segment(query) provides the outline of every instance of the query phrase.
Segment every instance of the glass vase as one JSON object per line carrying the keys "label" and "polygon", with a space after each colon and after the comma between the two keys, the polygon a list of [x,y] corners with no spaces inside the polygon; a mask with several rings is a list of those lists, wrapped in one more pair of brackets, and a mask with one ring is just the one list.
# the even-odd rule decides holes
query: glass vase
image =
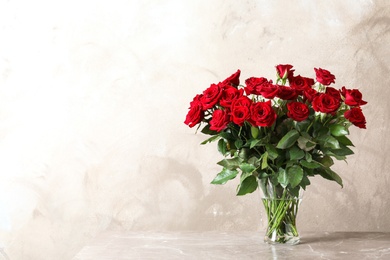
{"label": "glass vase", "polygon": [[295,245],[299,243],[300,239],[297,227],[297,223],[296,221],[299,207],[301,200],[301,194],[297,196],[292,195],[284,188],[272,185],[271,183],[267,183],[267,185],[263,186],[263,194],[262,201],[264,206],[267,223],[266,232],[264,238],[264,242],[271,244],[280,244]]}

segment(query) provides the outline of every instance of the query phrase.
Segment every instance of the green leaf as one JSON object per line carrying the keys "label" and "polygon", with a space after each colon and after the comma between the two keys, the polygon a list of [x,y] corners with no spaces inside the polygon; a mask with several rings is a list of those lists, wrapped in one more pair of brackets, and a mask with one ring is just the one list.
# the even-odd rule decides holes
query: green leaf
{"label": "green leaf", "polygon": [[276,159],[278,156],[278,152],[276,148],[272,145],[270,144],[268,144],[265,146],[268,153],[268,157],[272,160]]}
{"label": "green leaf", "polygon": [[325,156],[321,158],[316,159],[316,161],[322,164],[323,166],[328,167],[332,166],[334,163],[331,157],[326,155],[327,156]]}
{"label": "green leaf", "polygon": [[301,132],[307,131],[306,130],[309,126],[311,122],[311,120],[303,120],[305,121],[297,122],[296,123],[296,129]]}
{"label": "green leaf", "polygon": [[259,139],[253,139],[251,140],[250,141],[250,149],[251,149],[256,146],[260,141],[261,143],[261,140]]}
{"label": "green leaf", "polygon": [[265,145],[269,143],[269,137],[267,136],[264,137],[259,139],[252,139],[248,140],[247,144],[248,143],[250,144],[250,148],[252,148],[256,146],[261,146]]}
{"label": "green leaf", "polygon": [[207,139],[200,144],[203,145],[209,143],[210,143],[217,140],[217,139],[221,137],[217,135],[215,136],[213,136]]}
{"label": "green leaf", "polygon": [[349,132],[347,128],[341,125],[337,124],[334,124],[329,127],[329,129],[330,131],[333,136],[344,136],[349,134]]}
{"label": "green leaf", "polygon": [[248,158],[250,154],[250,150],[246,148],[242,148],[239,152],[238,157],[243,161],[247,161]]}
{"label": "green leaf", "polygon": [[256,167],[254,165],[247,163],[241,163],[239,166],[239,168],[243,171],[241,172],[245,172],[252,173],[255,169],[256,171]]}
{"label": "green leaf", "polygon": [[315,148],[316,144],[315,142],[311,140],[306,137],[302,136],[300,136],[297,141],[298,141],[298,147],[305,151],[309,151]]}
{"label": "green leaf", "polygon": [[287,172],[288,178],[289,183],[291,187],[292,188],[296,187],[301,181],[303,177],[303,170],[300,166],[296,165],[291,166],[293,167],[288,168]]}
{"label": "green leaf", "polygon": [[219,132],[219,133],[218,135],[223,138],[227,140],[235,140],[234,136],[229,132]]}
{"label": "green leaf", "polygon": [[261,169],[266,169],[268,166],[268,152],[265,152],[262,156],[262,160]]}
{"label": "green leaf", "polygon": [[337,139],[332,136],[329,136],[326,141],[325,145],[323,146],[328,147],[329,147],[333,149],[339,149],[340,147],[340,145]]}
{"label": "green leaf", "polygon": [[288,187],[286,186],[290,183],[289,182],[286,170],[282,168],[279,168],[278,175],[278,179],[277,179],[279,183],[280,183],[283,188]]}
{"label": "green leaf", "polygon": [[241,149],[241,148],[243,145],[243,141],[241,139],[237,139],[234,143],[237,149]]}
{"label": "green leaf", "polygon": [[220,139],[218,142],[218,151],[223,155],[225,155],[226,154],[228,149],[227,150],[227,146],[226,143],[224,139]]}
{"label": "green leaf", "polygon": [[309,184],[310,186],[310,181],[308,177],[305,175],[304,175],[300,184],[301,187],[305,190],[306,190],[306,188]]}
{"label": "green leaf", "polygon": [[265,179],[266,178],[270,176],[266,173],[268,172],[261,171],[260,173],[259,171],[258,179]]}
{"label": "green leaf", "polygon": [[224,159],[216,163],[219,165],[223,166],[225,168],[232,170],[234,170],[239,167],[240,163],[240,162],[239,158],[235,157],[235,158],[228,159]]}
{"label": "green leaf", "polygon": [[290,160],[297,160],[301,159],[305,156],[305,152],[298,147],[297,146],[293,146],[293,147],[289,149]]}
{"label": "green leaf", "polygon": [[321,167],[321,165],[317,162],[313,161],[309,162],[305,160],[301,160],[300,163],[303,167],[310,169],[313,169]]}
{"label": "green leaf", "polygon": [[306,152],[305,158],[307,162],[311,162],[312,160],[312,155],[310,153]]}
{"label": "green leaf", "polygon": [[256,139],[258,137],[259,131],[258,127],[251,126],[251,134],[254,139]]}
{"label": "green leaf", "polygon": [[294,130],[290,130],[286,135],[284,135],[278,143],[276,147],[277,148],[281,149],[285,149],[290,147],[296,142],[299,137],[299,133],[297,130],[293,129]]}
{"label": "green leaf", "polygon": [[296,186],[296,187],[288,189],[288,191],[290,195],[295,197],[299,197],[299,194],[300,186]]}
{"label": "green leaf", "polygon": [[301,136],[307,138],[305,139],[311,140],[312,139],[311,135],[306,132],[301,132]]}
{"label": "green leaf", "polygon": [[237,188],[237,195],[240,196],[250,193],[254,192],[257,188],[258,186],[258,182],[256,177],[252,175],[251,175],[246,178],[242,180],[240,184]]}
{"label": "green leaf", "polygon": [[210,131],[210,126],[208,123],[201,131],[202,133],[210,135],[217,135],[218,133],[217,131],[211,130]]}
{"label": "green leaf", "polygon": [[318,122],[317,123],[317,128],[318,126],[317,133],[318,138],[325,137],[329,135],[329,128],[322,125],[322,123]]}
{"label": "green leaf", "polygon": [[304,170],[305,175],[310,176],[315,176],[316,174],[316,169],[312,169],[306,168]]}
{"label": "green leaf", "polygon": [[240,177],[240,183],[245,179],[250,176],[253,175],[251,172],[242,172],[241,176]]}
{"label": "green leaf", "polygon": [[246,160],[247,162],[248,163],[254,165],[256,167],[258,167],[259,166],[258,159],[256,156],[253,156]]}
{"label": "green leaf", "polygon": [[335,181],[336,182],[342,187],[343,187],[343,185],[341,177],[336,173],[329,168],[321,168],[323,169],[319,169],[318,172],[322,177],[326,179]]}
{"label": "green leaf", "polygon": [[354,154],[354,153],[351,149],[346,146],[343,145],[339,148],[341,149],[335,149],[331,150],[331,152],[338,156],[345,156]]}
{"label": "green leaf", "polygon": [[340,137],[335,137],[339,142],[339,143],[344,145],[347,146],[354,146],[351,140],[345,136],[338,136]]}
{"label": "green leaf", "polygon": [[232,170],[224,168],[221,172],[217,174],[217,175],[211,183],[212,184],[224,184],[228,181],[235,178],[237,176],[238,172],[237,170]]}

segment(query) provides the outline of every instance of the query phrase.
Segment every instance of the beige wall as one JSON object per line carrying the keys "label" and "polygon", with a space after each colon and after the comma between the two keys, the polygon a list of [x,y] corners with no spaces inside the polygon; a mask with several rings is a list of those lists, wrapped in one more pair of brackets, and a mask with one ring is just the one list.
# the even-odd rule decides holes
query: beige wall
{"label": "beige wall", "polygon": [[363,108],[367,118],[367,130],[353,129],[350,134],[357,148],[348,163],[340,162],[334,168],[343,176],[345,187],[341,190],[337,184],[315,178],[305,194],[299,217],[299,228],[303,231],[319,230],[330,231],[390,231],[390,167],[387,156],[390,152],[389,138],[390,84],[389,76],[390,8],[388,1],[272,1],[262,0],[240,1],[231,0],[205,1],[158,0],[138,1],[0,1],[0,245],[14,259],[69,259],[93,236],[106,229],[121,228],[131,230],[225,230],[261,230],[259,193],[235,198],[236,181],[222,187],[208,184],[220,168],[215,164],[220,158],[215,145],[200,146],[203,136],[183,124],[189,101],[213,82],[218,82],[238,69],[242,69],[242,79],[252,76],[275,77],[274,65],[292,63],[300,75],[314,77],[313,67],[326,68],[336,75],[338,84],[360,89],[369,103]]}

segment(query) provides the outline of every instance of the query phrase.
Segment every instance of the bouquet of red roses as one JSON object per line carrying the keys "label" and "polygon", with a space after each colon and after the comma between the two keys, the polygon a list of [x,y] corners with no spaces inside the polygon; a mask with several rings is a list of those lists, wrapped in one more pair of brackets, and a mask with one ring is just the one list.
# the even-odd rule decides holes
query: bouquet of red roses
{"label": "bouquet of red roses", "polygon": [[348,128],[352,125],[362,128],[366,128],[366,120],[361,108],[366,102],[362,98],[361,92],[356,89],[348,89],[343,86],[340,90],[330,86],[335,80],[335,76],[325,69],[314,68],[316,79],[295,75],[293,65],[276,65],[277,75],[276,82],[263,77],[251,77],[245,80],[245,85],[240,85],[240,70],[221,82],[212,85],[201,93],[195,96],[190,103],[189,110],[184,123],[191,127],[204,125],[201,132],[211,136],[201,144],[217,141],[219,152],[226,158],[217,163],[223,167],[212,182],[214,184],[223,184],[240,174],[240,182],[237,188],[237,195],[242,195],[253,192],[260,184],[269,183],[293,195],[297,195],[301,188],[305,189],[310,182],[308,177],[319,175],[327,179],[335,181],[342,186],[342,178],[330,168],[334,164],[333,159],[343,160],[354,152],[348,147],[354,146],[347,136],[349,133]]}

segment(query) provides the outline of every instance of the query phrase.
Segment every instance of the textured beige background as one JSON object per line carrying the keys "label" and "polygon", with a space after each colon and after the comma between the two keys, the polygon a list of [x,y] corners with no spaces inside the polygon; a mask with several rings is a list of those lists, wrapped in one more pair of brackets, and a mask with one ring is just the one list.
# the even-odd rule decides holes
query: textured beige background
{"label": "textured beige background", "polygon": [[252,76],[275,77],[274,65],[292,63],[299,74],[314,77],[313,67],[322,67],[334,73],[339,87],[359,88],[368,102],[364,109],[367,119],[367,130],[352,129],[351,136],[356,146],[354,154],[347,163],[341,162],[334,167],[343,177],[346,186],[342,189],[335,183],[315,178],[305,194],[299,217],[300,230],[347,231],[390,231],[390,179],[389,165],[390,80],[389,75],[390,7],[388,1],[324,1],[210,0],[80,1],[28,1],[0,0],[0,246],[13,259],[69,259],[92,237],[105,229],[152,230],[160,231],[171,230],[261,230],[259,193],[235,198],[236,181],[222,187],[208,184],[220,168],[215,163],[220,160],[215,145],[199,146],[204,137],[183,124],[189,101],[211,83],[220,81],[238,69],[242,69],[242,79]]}

